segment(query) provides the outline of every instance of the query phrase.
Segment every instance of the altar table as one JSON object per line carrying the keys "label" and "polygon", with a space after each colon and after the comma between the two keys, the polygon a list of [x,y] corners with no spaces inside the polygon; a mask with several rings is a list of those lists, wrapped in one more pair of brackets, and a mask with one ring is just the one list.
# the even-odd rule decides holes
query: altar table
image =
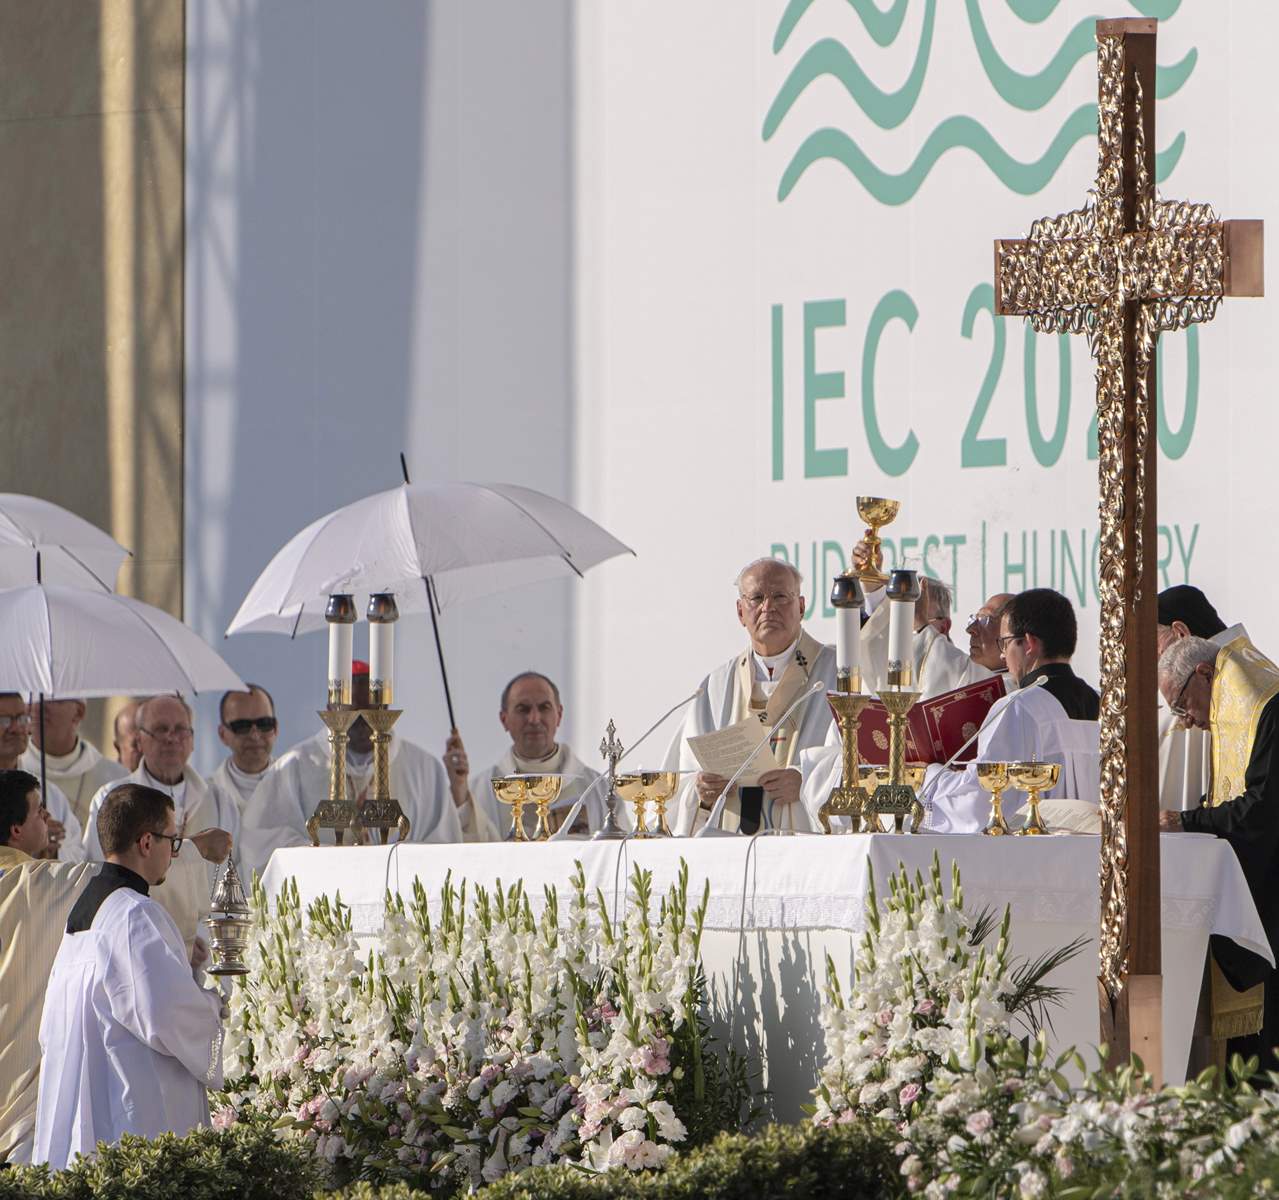
{"label": "altar table", "polygon": [[[711,888],[702,947],[717,1033],[750,1057],[769,1088],[768,1114],[780,1120],[798,1120],[816,1077],[823,1042],[818,1017],[828,952],[847,984],[864,922],[864,905],[871,869],[880,895],[900,862],[927,875],[934,852],[939,852],[948,891],[951,859],[959,863],[967,911],[1012,906],[1011,943],[1014,958],[1032,958],[1084,935],[1088,948],[1049,978],[1068,993],[1062,1008],[1051,1010],[1050,1043],[1059,1049],[1074,1045],[1089,1057],[1099,1039],[1097,990],[1098,836],[1077,835],[1022,838],[865,834],[837,836],[802,835],[600,842],[425,844],[384,847],[301,847],[275,851],[262,880],[269,896],[292,876],[304,904],[322,894],[340,893],[358,934],[372,939],[380,932],[385,890],[410,895],[414,878],[437,900],[446,873],[488,887],[522,879],[535,911],[540,912],[545,886],[554,887],[565,901],[575,860],[583,863],[590,895],[600,888],[611,908],[623,903],[628,879],[636,864],[652,872],[655,898],[677,879],[681,858],[688,863],[690,904],[698,902],[708,879]],[[1164,1071],[1168,1083],[1183,1080],[1209,936],[1218,933],[1274,961],[1237,860],[1227,843],[1201,834],[1161,834],[1163,961]]]}

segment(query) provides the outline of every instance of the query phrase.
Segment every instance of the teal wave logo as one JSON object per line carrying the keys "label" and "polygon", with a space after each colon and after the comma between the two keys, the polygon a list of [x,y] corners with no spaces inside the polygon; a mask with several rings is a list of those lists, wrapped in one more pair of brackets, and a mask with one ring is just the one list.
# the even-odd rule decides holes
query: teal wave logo
{"label": "teal wave logo", "polygon": [[[928,134],[908,168],[896,174],[875,163],[846,129],[822,127],[805,137],[784,168],[777,191],[779,203],[787,198],[812,166],[825,160],[840,163],[872,197],[886,205],[902,205],[914,197],[939,159],[951,150],[966,149],[977,155],[997,179],[1016,194],[1031,195],[1047,186],[1076,142],[1096,135],[1097,104],[1087,103],[1067,115],[1038,158],[1024,162],[1010,155],[982,123],[968,114],[946,117]],[[900,126],[913,112],[925,82],[934,37],[937,0],[925,0],[919,39],[905,83],[891,92],[877,86],[843,43],[824,36],[807,48],[785,78],[764,119],[761,135],[766,143],[779,131],[801,96],[819,79],[834,78],[872,124],[886,131]],[[1044,67],[1035,73],[1020,73],[1004,60],[990,35],[978,0],[964,0],[970,31],[986,77],[1001,100],[1019,111],[1038,111],[1053,101],[1080,59],[1095,53],[1095,16],[1082,19],[1071,28]],[[901,35],[908,0],[891,0],[885,9],[872,0],[844,0],[857,15],[874,44],[885,48]],[[1194,47],[1176,63],[1157,67],[1156,95],[1159,100],[1173,95],[1187,82],[1198,60]],[[814,0],[789,0],[777,27],[771,50],[782,53]],[[1044,21],[1061,0],[1004,0],[1016,18],[1029,25]],[[1184,130],[1156,155],[1156,181],[1163,182],[1175,168],[1185,148]],[[1182,0],[1128,0],[1138,14],[1166,21],[1175,14]]]}

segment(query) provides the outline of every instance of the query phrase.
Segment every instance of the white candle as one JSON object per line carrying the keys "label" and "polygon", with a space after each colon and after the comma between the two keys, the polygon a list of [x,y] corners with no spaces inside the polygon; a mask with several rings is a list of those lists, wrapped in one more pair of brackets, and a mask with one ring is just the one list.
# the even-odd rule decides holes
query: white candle
{"label": "white candle", "polygon": [[340,622],[329,622],[329,648],[328,679],[330,688],[338,687],[344,703],[349,703],[352,679],[353,637],[353,625]]}
{"label": "white candle", "polygon": [[380,683],[381,703],[389,705],[392,701],[394,649],[394,624],[390,622],[369,622],[370,642],[370,689],[377,689]]}
{"label": "white candle", "polygon": [[859,685],[861,634],[860,609],[843,607],[836,609],[837,631],[837,671],[841,674],[847,671],[851,678],[851,686],[855,691]]}
{"label": "white candle", "polygon": [[888,657],[888,686],[910,687],[913,681],[910,677],[913,665],[914,599],[902,600],[890,599]]}

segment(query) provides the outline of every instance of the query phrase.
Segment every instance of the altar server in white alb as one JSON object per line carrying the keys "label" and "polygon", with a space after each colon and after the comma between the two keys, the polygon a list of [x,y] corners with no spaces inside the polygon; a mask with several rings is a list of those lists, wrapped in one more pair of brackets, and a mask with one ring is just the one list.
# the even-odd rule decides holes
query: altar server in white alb
{"label": "altar server in white alb", "polygon": [[102,786],[126,776],[129,772],[119,763],[106,758],[90,743],[81,736],[79,730],[86,713],[85,701],[75,699],[37,701],[31,705],[30,743],[19,759],[19,766],[39,778],[41,769],[42,708],[46,779],[63,791],[82,830],[87,822],[89,807],[93,797]]}
{"label": "altar server in white alb", "polygon": [[[1058,785],[1043,794],[1050,798],[1063,796],[1096,802],[1099,788],[1099,697],[1093,688],[1074,674],[1070,664],[1077,640],[1077,621],[1068,598],[1050,589],[1032,589],[1016,595],[1002,611],[1000,643],[1014,691],[998,700],[988,713],[978,736],[976,760],[990,762],[1036,760],[1063,765]],[[990,816],[991,798],[978,784],[973,764],[960,771],[943,771],[939,765],[931,765],[920,795],[932,806],[926,828],[936,832],[970,833],[982,830]],[[1026,796],[1010,788],[1004,795],[1005,813],[1011,813]],[[823,785],[814,781],[815,793]]]}
{"label": "altar server in white alb", "polygon": [[[1158,709],[1160,785],[1160,808],[1169,811],[1183,811],[1197,808],[1202,798],[1212,790],[1211,759],[1211,736],[1209,731],[1190,726],[1174,717],[1161,694]],[[1242,624],[1227,627],[1203,592],[1193,585],[1176,585],[1158,593],[1157,651],[1160,657],[1175,642],[1192,636],[1210,641],[1221,648],[1247,633]]]}
{"label": "altar server in white alb", "polygon": [[273,761],[273,749],[279,731],[272,696],[259,685],[250,683],[248,691],[227,691],[220,701],[218,737],[230,752],[208,779],[208,787],[215,806],[215,824],[232,835],[235,860],[238,868],[244,867],[240,849],[243,814],[249,805],[258,785]]}
{"label": "altar server in white alb", "polygon": [[[920,597],[915,603],[913,640],[913,678],[922,701],[990,677],[992,672],[951,641],[952,597],[950,589],[937,578],[920,575]],[[886,684],[887,675],[890,604],[884,603],[884,584],[862,579],[869,617],[862,626],[861,666],[864,690],[877,691]],[[852,555],[854,569],[862,570],[870,563],[869,549],[865,542],[859,542]]]}
{"label": "altar server in white alb", "polygon": [[221,1086],[222,996],[197,982],[181,935],[171,917],[149,894],[163,881],[182,845],[171,799],[162,792],[135,783],[115,788],[102,808],[98,825],[107,860],[73,905],[47,987],[40,1030],[41,1063],[33,1161],[62,1170],[76,1154],[92,1154],[99,1142],[116,1143],[126,1132],[152,1138],[169,1131],[181,1134],[208,1122],[207,1089]]}
{"label": "altar server in white alb", "polygon": [[[84,861],[82,827],[66,796],[55,783],[47,780],[44,792],[44,802],[47,812],[48,844],[38,857],[70,861]],[[31,719],[25,699],[19,693],[0,693],[0,770],[20,770],[20,764],[29,746]],[[36,777],[39,770],[37,760]]]}
{"label": "altar server in white alb", "polygon": [[[555,829],[575,802],[600,776],[584,764],[567,744],[556,741],[564,712],[558,687],[548,676],[530,670],[515,677],[503,688],[498,718],[512,743],[497,762],[468,780],[469,762],[460,737],[455,731],[446,743],[445,764],[466,841],[495,841],[510,836],[511,815],[498,804],[491,785],[493,779],[514,774],[555,774],[561,777],[560,791],[550,817]],[[590,794],[572,832],[590,833],[602,826],[604,813],[603,789],[596,787]],[[532,834],[537,816],[531,808],[524,813],[525,832]]]}
{"label": "altar server in white alb", "polygon": [[84,843],[89,860],[102,860],[105,852],[98,835],[98,816],[109,794],[124,783],[137,783],[156,789],[171,797],[180,834],[192,842],[192,852],[175,862],[162,886],[156,888],[154,897],[169,913],[180,930],[194,965],[208,957],[207,939],[201,936],[201,927],[209,913],[209,901],[217,865],[225,860],[232,847],[230,833],[217,827],[215,806],[204,781],[188,762],[195,744],[191,710],[182,698],[172,695],[151,697],[140,706],[137,716],[137,737],[142,756],[137,768],[123,780],[102,787],[91,802]]}
{"label": "altar server in white alb", "polygon": [[[328,797],[330,771],[328,734],[324,730],[290,749],[271,765],[256,789],[251,807],[243,814],[241,857],[248,871],[263,871],[275,849],[311,844],[306,825],[318,804]],[[394,733],[389,747],[391,791],[410,823],[409,842],[459,842],[464,840],[456,803],[442,763],[426,751]],[[346,767],[348,795],[360,806],[368,796],[373,779],[373,752],[371,730],[361,717],[350,728]],[[369,706],[369,664],[357,660],[353,665],[352,704],[356,709]],[[321,836],[331,843],[333,831],[325,830]]]}
{"label": "altar server in white alb", "polygon": [[[819,643],[801,628],[805,610],[802,576],[793,566],[779,559],[763,558],[748,564],[737,577],[736,613],[749,641],[746,649],[715,670],[702,682],[702,692],[690,707],[667,755],[667,768],[696,772],[698,763],[687,743],[687,738],[724,728],[751,717],[759,721],[761,737],[804,692],[820,681],[833,691],[836,671],[835,648]],[[762,823],[801,830],[815,827],[800,807],[799,773],[784,769],[798,760],[802,751],[822,744],[833,719],[823,694],[812,695],[786,721],[774,742],[774,753],[782,768],[762,774],[758,782],[761,794],[738,788],[727,799],[721,825],[725,829],[751,833],[758,827],[753,814],[758,810]],[[673,809],[675,830],[684,835],[701,826],[729,779],[700,771],[681,786]],[[742,823],[743,801],[749,817]]]}

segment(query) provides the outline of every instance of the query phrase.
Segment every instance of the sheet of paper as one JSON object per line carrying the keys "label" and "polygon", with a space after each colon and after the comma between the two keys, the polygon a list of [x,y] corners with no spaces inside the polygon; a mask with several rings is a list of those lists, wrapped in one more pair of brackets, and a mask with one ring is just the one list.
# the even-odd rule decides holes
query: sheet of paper
{"label": "sheet of paper", "polygon": [[729,778],[750,758],[750,764],[737,781],[737,786],[756,786],[761,774],[777,769],[779,764],[768,741],[756,750],[768,729],[756,719],[748,717],[721,730],[688,738],[688,743],[703,772]]}

